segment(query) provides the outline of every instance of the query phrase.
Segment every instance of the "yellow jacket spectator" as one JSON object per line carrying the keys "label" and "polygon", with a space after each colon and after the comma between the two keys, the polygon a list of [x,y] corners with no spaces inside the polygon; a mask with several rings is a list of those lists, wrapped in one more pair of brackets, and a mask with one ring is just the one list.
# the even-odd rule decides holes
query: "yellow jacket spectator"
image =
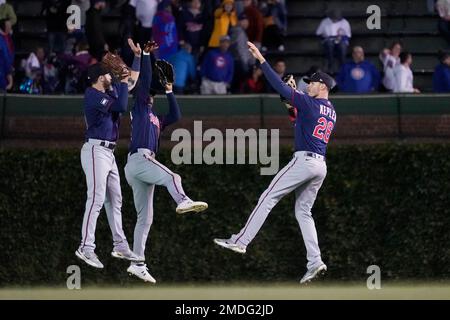
{"label": "yellow jacket spectator", "polygon": [[228,35],[228,31],[230,26],[235,27],[238,21],[237,16],[236,10],[234,4],[234,0],[223,0],[221,6],[215,10],[214,16],[215,18],[214,27],[209,43],[209,47],[219,47],[220,39],[223,36]]}
{"label": "yellow jacket spectator", "polygon": [[17,20],[17,18],[12,5],[8,4],[5,0],[0,0],[0,19],[5,19],[9,20],[12,26],[16,24]]}

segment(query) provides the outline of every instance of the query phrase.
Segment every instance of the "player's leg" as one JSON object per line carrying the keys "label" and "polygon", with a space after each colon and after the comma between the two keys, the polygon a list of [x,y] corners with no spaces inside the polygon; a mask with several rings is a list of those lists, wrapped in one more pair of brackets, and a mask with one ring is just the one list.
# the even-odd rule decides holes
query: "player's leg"
{"label": "player's leg", "polygon": [[127,164],[125,167],[125,175],[127,180],[133,191],[134,202],[137,214],[137,219],[134,232],[133,252],[138,256],[139,261],[135,262],[132,262],[127,270],[127,272],[147,282],[155,283],[156,281],[150,274],[145,263],[145,248],[147,239],[153,219],[153,203],[154,185],[150,185],[135,178],[136,168],[134,161],[128,160]]}
{"label": "player's leg", "polygon": [[299,224],[306,249],[308,262],[307,267],[308,271],[302,279],[301,282],[306,282],[312,280],[320,272],[324,272],[326,267],[321,258],[321,254],[318,242],[317,232],[315,226],[314,220],[312,216],[311,211],[319,190],[321,187],[326,175],[326,165],[323,161],[315,159],[311,159],[309,163],[312,167],[311,171],[316,172],[314,176],[310,181],[296,189],[295,193],[296,197],[295,208],[295,214]]}
{"label": "player's leg", "polygon": [[[305,157],[302,155],[295,155],[293,158],[274,178],[267,189],[262,194],[256,206],[247,221],[245,225],[238,234],[232,235],[230,241],[243,249],[252,241],[262,226],[273,207],[286,195],[311,178],[311,172],[304,169],[305,165]],[[216,242],[220,245],[217,240]]]}
{"label": "player's leg", "polygon": [[147,238],[153,221],[153,199],[155,186],[146,184],[139,181],[136,181],[132,186],[135,206],[137,214],[137,220],[134,232],[134,237],[133,250],[138,256],[140,261],[145,261],[145,250]]}
{"label": "player's leg", "polygon": [[111,158],[102,150],[102,147],[96,146],[86,143],[81,150],[81,159],[82,167],[86,177],[87,189],[87,197],[81,233],[82,233],[81,243],[76,253],[77,256],[92,266],[99,268],[103,268],[103,266],[94,253],[95,247],[95,235],[96,225],[99,214],[104,202],[106,189],[106,181],[110,168]]}
{"label": "player's leg", "polygon": [[177,204],[177,213],[184,213],[192,211],[199,212],[205,210],[208,206],[205,202],[197,201],[192,201],[185,193],[182,186],[182,181],[181,177],[159,162],[154,158],[147,155],[143,155],[139,153],[135,153],[129,159],[134,162],[134,164],[140,168],[135,176],[135,178],[148,184],[160,185],[166,187],[172,197]]}
{"label": "player's leg", "polygon": [[113,160],[107,180],[106,196],[104,205],[113,239],[113,250],[111,255],[116,258],[130,260],[134,261],[137,260],[137,256],[131,251],[122,226],[122,214],[121,210],[122,206],[122,196],[120,182],[120,177],[117,165],[113,155]]}

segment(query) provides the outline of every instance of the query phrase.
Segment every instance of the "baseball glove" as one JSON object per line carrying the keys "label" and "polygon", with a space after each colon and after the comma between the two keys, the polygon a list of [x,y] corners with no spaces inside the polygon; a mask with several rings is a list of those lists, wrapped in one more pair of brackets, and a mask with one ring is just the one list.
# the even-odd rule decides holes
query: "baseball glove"
{"label": "baseball glove", "polygon": [[168,62],[164,60],[156,60],[155,65],[156,72],[158,76],[159,80],[163,87],[170,83],[174,83],[174,72],[173,65]]}
{"label": "baseball glove", "polygon": [[113,76],[121,80],[129,76],[130,76],[130,69],[124,62],[120,56],[109,52],[104,55],[104,56],[101,63],[110,73]]}

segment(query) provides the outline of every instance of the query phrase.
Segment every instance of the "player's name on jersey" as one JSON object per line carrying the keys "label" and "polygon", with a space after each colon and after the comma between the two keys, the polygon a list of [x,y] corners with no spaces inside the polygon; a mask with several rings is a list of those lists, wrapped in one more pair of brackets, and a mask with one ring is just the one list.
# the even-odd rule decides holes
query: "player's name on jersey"
{"label": "player's name on jersey", "polygon": [[336,112],[331,108],[324,105],[320,105],[320,114],[327,116],[333,120],[336,121]]}

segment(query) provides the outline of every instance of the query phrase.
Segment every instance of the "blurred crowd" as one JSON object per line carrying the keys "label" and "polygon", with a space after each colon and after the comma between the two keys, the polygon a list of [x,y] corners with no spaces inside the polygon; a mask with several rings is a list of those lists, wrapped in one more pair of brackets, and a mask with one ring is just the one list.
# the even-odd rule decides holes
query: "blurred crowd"
{"label": "blurred crowd", "polygon": [[[273,93],[264,78],[261,70],[248,51],[246,43],[251,40],[263,53],[281,57],[273,62],[273,67],[282,78],[289,70],[283,58],[287,28],[287,13],[285,0],[63,0],[44,0],[42,14],[46,20],[48,46],[37,47],[22,61],[15,63],[14,35],[13,30],[17,20],[13,7],[4,0],[0,0],[0,90],[12,91],[31,94],[76,94],[84,91],[87,67],[100,60],[106,51],[117,51],[130,66],[133,56],[126,42],[130,36],[142,45],[150,40],[155,40],[160,45],[156,57],[170,61],[175,67],[175,91],[180,94]],[[316,34],[321,42],[325,63],[322,69],[336,77],[339,92],[348,93],[393,92],[421,92],[415,87],[411,66],[413,62],[412,54],[403,50],[401,42],[393,42],[391,46],[380,51],[379,58],[384,70],[378,70],[374,64],[365,58],[364,48],[360,46],[349,47],[352,35],[351,26],[338,9],[329,11],[317,27]],[[444,52],[438,52],[439,62],[433,75],[433,88],[435,92],[450,92],[450,55]],[[439,29],[450,44],[450,0],[431,1],[432,8],[440,15]],[[108,21],[105,13],[110,8],[120,8],[121,15],[120,24],[114,43],[108,43],[104,30]],[[67,7],[73,3],[81,8],[81,25],[77,28],[67,28]],[[304,77],[320,70],[320,66],[310,66]],[[305,84],[300,76],[297,87],[304,90]],[[349,50],[352,56],[347,59]]]}

